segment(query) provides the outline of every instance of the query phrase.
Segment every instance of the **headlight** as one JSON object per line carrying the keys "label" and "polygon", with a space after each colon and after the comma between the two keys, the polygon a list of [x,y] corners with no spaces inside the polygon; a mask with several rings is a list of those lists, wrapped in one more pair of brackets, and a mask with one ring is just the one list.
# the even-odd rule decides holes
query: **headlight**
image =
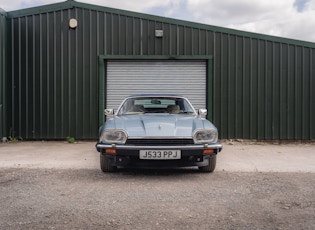
{"label": "headlight", "polygon": [[218,140],[218,134],[216,130],[214,129],[208,129],[206,130],[198,130],[194,132],[193,139],[195,144],[212,143],[216,143]]}
{"label": "headlight", "polygon": [[121,144],[125,144],[125,143],[127,139],[127,135],[125,131],[123,130],[117,130],[113,129],[111,130],[104,130],[100,138],[100,142],[112,143]]}

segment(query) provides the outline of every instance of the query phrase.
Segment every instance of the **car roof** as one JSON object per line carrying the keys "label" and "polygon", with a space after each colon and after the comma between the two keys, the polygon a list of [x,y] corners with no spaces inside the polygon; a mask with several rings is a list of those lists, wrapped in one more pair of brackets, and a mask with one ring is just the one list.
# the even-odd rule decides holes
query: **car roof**
{"label": "car roof", "polygon": [[131,95],[125,98],[145,97],[172,97],[187,98],[181,95],[175,94],[133,94],[135,95]]}

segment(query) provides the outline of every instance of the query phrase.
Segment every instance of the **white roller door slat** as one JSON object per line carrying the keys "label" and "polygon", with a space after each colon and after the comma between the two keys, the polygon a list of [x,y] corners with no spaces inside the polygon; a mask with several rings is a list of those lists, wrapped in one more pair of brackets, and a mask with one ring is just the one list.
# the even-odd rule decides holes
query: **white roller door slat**
{"label": "white roller door slat", "polygon": [[201,108],[206,108],[206,61],[107,61],[106,89],[107,99],[106,103],[107,107],[117,109],[122,100],[127,96],[134,94],[157,93],[165,93],[182,95],[188,98],[196,109]]}

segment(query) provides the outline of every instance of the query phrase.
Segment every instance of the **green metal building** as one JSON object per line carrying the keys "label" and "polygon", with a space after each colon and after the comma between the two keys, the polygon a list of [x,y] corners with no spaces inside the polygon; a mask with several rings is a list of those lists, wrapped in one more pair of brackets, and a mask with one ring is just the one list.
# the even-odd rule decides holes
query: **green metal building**
{"label": "green metal building", "polygon": [[6,135],[6,129],[7,131],[6,122],[6,109],[5,111],[6,105],[6,13],[0,9],[0,137],[2,137]]}
{"label": "green metal building", "polygon": [[0,137],[9,136],[21,137],[25,139],[63,139],[70,136],[80,139],[96,139],[98,135],[98,128],[104,120],[103,111],[105,107],[117,108],[117,103],[126,95],[134,93],[160,92],[182,94],[189,97],[197,108],[206,107],[209,112],[208,118],[218,127],[222,139],[231,139],[235,138],[265,140],[277,139],[286,140],[315,140],[315,43],[275,37],[143,14],[69,1],[61,3],[9,12],[0,11]]}

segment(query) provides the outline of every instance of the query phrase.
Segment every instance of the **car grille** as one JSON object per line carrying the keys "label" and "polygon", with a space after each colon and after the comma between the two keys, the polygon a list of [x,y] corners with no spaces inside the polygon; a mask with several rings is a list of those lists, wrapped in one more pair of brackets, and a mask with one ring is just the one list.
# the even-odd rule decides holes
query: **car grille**
{"label": "car grille", "polygon": [[129,139],[126,141],[126,145],[136,145],[134,146],[141,145],[149,145],[164,146],[189,145],[195,144],[194,143],[192,139]]}

